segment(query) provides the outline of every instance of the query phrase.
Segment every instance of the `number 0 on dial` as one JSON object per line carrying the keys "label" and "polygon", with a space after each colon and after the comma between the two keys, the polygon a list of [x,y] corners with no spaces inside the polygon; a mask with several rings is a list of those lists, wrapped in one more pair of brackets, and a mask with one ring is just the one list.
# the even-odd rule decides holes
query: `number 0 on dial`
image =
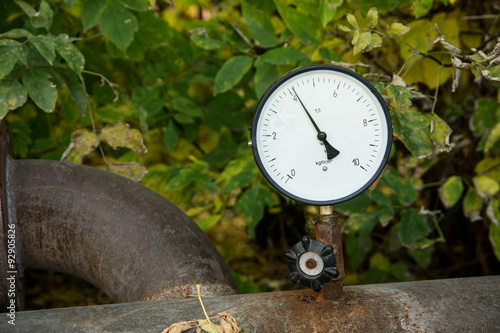
{"label": "number 0 on dial", "polygon": [[330,205],[340,203],[353,198],[365,190],[378,178],[386,163],[390,152],[392,140],[392,125],[387,106],[378,92],[369,82],[359,75],[347,69],[328,65],[316,65],[297,69],[283,76],[268,89],[259,102],[252,127],[251,137],[254,156],[259,168],[267,180],[281,193],[297,201],[315,205]]}

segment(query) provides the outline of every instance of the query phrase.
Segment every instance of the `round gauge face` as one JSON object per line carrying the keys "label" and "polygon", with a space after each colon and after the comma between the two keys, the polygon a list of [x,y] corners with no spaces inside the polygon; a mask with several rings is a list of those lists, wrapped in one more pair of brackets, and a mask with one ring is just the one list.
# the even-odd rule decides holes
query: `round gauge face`
{"label": "round gauge face", "polygon": [[328,65],[314,65],[295,70],[285,75],[275,82],[262,97],[257,108],[251,134],[253,153],[259,168],[268,181],[279,191],[290,198],[303,203],[315,205],[332,205],[351,199],[365,190],[378,178],[386,163],[390,152],[392,140],[392,126],[387,106],[375,88],[361,76],[347,69]]}

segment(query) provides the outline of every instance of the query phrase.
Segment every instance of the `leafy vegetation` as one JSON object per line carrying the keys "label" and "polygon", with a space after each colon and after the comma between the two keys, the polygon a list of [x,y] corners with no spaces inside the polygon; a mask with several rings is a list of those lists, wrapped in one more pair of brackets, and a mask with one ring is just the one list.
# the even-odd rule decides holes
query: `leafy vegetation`
{"label": "leafy vegetation", "polygon": [[140,181],[178,205],[202,227],[216,244],[230,266],[243,292],[289,288],[283,255],[306,231],[313,236],[314,230],[304,223],[318,212],[316,208],[293,203],[273,190],[259,173],[246,142],[256,104],[269,85],[281,75],[299,66],[326,62],[349,68],[370,80],[389,104],[394,130],[394,142],[388,167],[375,187],[353,200],[335,207],[342,215],[347,271],[345,283],[367,283],[500,273],[500,82],[500,57],[498,1],[444,0],[252,0],[178,0],[174,1],[146,0],[14,0],[0,3],[4,19],[0,21],[0,115],[8,122],[17,158],[59,159],[101,167]]}

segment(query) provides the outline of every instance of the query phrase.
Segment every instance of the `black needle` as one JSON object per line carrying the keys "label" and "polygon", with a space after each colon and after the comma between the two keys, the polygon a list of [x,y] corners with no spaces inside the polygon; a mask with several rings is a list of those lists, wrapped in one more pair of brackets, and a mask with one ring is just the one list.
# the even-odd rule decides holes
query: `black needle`
{"label": "black needle", "polygon": [[326,148],[327,156],[328,159],[331,159],[337,156],[340,152],[332,146],[331,145],[327,140],[327,134],[319,129],[318,125],[316,123],[310,114],[293,87],[292,88],[292,89],[296,96],[299,102],[305,111],[308,117],[312,123],[316,130],[318,134],[317,135],[318,140],[322,142]]}

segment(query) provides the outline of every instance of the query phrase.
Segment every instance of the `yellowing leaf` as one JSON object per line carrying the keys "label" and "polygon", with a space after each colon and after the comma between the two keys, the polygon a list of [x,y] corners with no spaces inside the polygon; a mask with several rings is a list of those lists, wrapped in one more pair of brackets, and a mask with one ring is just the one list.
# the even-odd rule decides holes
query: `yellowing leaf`
{"label": "yellowing leaf", "polygon": [[86,129],[79,129],[72,133],[71,137],[71,141],[68,147],[64,152],[61,158],[61,161],[69,161],[75,163],[82,163],[83,158],[89,154],[93,152],[99,143],[99,139],[95,133],[90,131]]}
{"label": "yellowing leaf", "polygon": [[129,148],[137,153],[143,153],[148,152],[143,142],[143,138],[140,131],[136,129],[131,129],[129,125],[119,120],[116,124],[103,128],[100,134],[100,138],[108,143],[113,149],[117,149],[119,147]]}
{"label": "yellowing leaf", "polygon": [[347,20],[351,25],[353,28],[358,29],[359,29],[359,26],[357,20],[355,16],[349,13],[346,16]]}
{"label": "yellowing leaf", "polygon": [[500,123],[497,123],[493,128],[489,134],[486,140],[485,148],[485,152],[488,152],[496,143],[500,141]]}
{"label": "yellowing leaf", "polygon": [[353,54],[355,55],[365,50],[372,42],[372,34],[369,32],[364,32],[359,35],[359,37],[354,46],[354,52]]}
{"label": "yellowing leaf", "polygon": [[496,256],[499,261],[500,259],[500,227],[497,225],[493,223],[490,224],[489,234],[489,238],[494,250]]}
{"label": "yellowing leaf", "polygon": [[500,185],[494,180],[484,175],[479,175],[473,178],[473,182],[479,195],[484,198],[492,197],[494,195],[500,190]]}
{"label": "yellowing leaf", "polygon": [[400,139],[403,143],[410,151],[414,157],[421,158],[428,156],[432,153],[432,143],[428,134],[429,132],[429,124],[426,118],[420,113],[416,111],[400,108],[402,109],[397,109],[391,112],[391,116],[393,124],[394,136]]}
{"label": "yellowing leaf", "polygon": [[491,221],[498,227],[500,227],[500,200],[497,198],[492,198],[486,210],[486,214]]}
{"label": "yellowing leaf", "polygon": [[474,187],[470,187],[467,191],[463,201],[463,211],[465,216],[472,222],[474,222],[482,219],[481,212],[483,200],[477,193]]}
{"label": "yellowing leaf", "polygon": [[430,132],[431,138],[437,148],[441,151],[445,151],[449,152],[451,150],[451,146],[449,140],[452,130],[448,124],[441,118],[437,114],[433,113],[428,115],[430,123]]}
{"label": "yellowing leaf", "polygon": [[0,80],[0,118],[2,118],[6,115],[9,110],[13,110],[21,106],[26,102],[27,98],[27,94],[26,90],[22,84],[17,81],[8,79]]}
{"label": "yellowing leaf", "polygon": [[378,23],[378,12],[376,7],[371,7],[366,16],[367,22],[370,28],[375,28],[375,27]]}
{"label": "yellowing leaf", "polygon": [[500,158],[487,157],[482,160],[478,163],[474,169],[475,174],[481,174],[489,177],[497,181],[500,181],[500,168],[498,167],[500,164]]}
{"label": "yellowing leaf", "polygon": [[389,272],[390,270],[390,260],[380,252],[376,252],[370,259],[370,268],[376,268],[382,271]]}
{"label": "yellowing leaf", "polygon": [[405,26],[402,23],[396,22],[390,25],[387,30],[387,34],[390,36],[395,37],[401,36],[405,34],[409,31],[410,31],[410,28]]}
{"label": "yellowing leaf", "polygon": [[458,176],[453,176],[448,178],[444,184],[439,188],[439,195],[442,202],[446,208],[450,208],[454,206],[458,201],[460,199],[464,189],[463,185],[462,178]]}
{"label": "yellowing leaf", "polygon": [[138,163],[134,162],[124,162],[120,163],[111,163],[107,166],[110,171],[117,174],[134,181],[138,182],[146,175],[148,171],[145,167]]}

